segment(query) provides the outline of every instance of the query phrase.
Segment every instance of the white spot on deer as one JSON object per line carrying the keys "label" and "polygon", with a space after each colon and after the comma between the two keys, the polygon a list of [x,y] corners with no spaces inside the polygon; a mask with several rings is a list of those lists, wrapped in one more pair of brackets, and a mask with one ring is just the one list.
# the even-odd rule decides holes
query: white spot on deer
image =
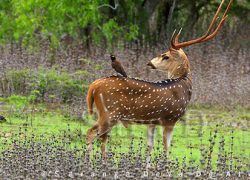
{"label": "white spot on deer", "polygon": [[100,93],[100,97],[102,104],[102,105],[104,109],[104,111],[108,112],[106,111],[108,111],[105,105],[104,99],[102,93]]}

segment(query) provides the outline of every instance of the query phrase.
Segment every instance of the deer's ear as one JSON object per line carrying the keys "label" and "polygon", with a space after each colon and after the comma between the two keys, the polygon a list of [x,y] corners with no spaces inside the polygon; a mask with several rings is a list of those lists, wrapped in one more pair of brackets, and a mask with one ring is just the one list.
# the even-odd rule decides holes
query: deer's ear
{"label": "deer's ear", "polygon": [[178,54],[178,50],[174,49],[175,48],[170,48],[170,50],[169,48],[170,54],[174,56],[174,55]]}
{"label": "deer's ear", "polygon": [[179,58],[179,54],[178,50],[176,50],[172,48],[170,48],[170,52],[171,56],[178,59]]}

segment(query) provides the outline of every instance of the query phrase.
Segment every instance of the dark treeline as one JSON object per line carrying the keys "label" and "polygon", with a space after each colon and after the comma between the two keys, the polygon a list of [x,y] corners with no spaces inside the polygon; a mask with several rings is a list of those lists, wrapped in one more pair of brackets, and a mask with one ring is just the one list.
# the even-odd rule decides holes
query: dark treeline
{"label": "dark treeline", "polygon": [[[0,3],[0,43],[3,45],[16,43],[20,46],[28,47],[33,50],[43,42],[48,40],[50,46],[54,49],[62,45],[67,45],[76,43],[81,44],[90,50],[91,45],[101,45],[106,44],[109,49],[117,46],[117,42],[133,42],[137,43],[141,46],[148,42],[151,46],[160,43],[167,43],[170,35],[174,29],[183,27],[183,36],[191,36],[194,34],[199,34],[205,30],[210,20],[221,1],[219,0],[201,0],[197,1],[189,0],[90,0],[76,0],[72,1],[64,0],[2,0]],[[249,14],[250,10],[250,3],[246,0],[234,0],[230,13],[230,19],[227,27],[232,30],[242,25],[250,22]],[[229,0],[226,0],[224,7],[225,8]],[[243,44],[247,42],[239,42]]]}

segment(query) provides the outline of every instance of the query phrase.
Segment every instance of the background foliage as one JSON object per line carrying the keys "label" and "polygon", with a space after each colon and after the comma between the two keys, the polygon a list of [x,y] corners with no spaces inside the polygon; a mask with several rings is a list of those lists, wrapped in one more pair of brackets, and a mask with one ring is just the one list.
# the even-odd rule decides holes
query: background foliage
{"label": "background foliage", "polygon": [[[89,48],[90,44],[95,44],[106,43],[110,47],[119,40],[130,41],[147,41],[154,43],[161,40],[164,36],[168,37],[174,27],[185,27],[184,32],[189,32],[195,27],[201,27],[206,28],[207,23],[215,11],[221,0],[201,0],[197,1],[183,0],[157,0],[153,1],[145,0],[91,0],[76,0],[72,1],[64,0],[2,0],[0,3],[0,40],[1,44],[16,43],[23,45],[32,47],[38,45],[40,41],[48,40],[51,47],[58,47],[64,41],[63,45],[75,42],[80,42]],[[245,23],[249,23],[250,19],[249,13],[250,7],[250,3],[245,0],[235,0],[231,9],[230,15],[236,17],[231,22],[231,27],[236,26],[237,19]]]}

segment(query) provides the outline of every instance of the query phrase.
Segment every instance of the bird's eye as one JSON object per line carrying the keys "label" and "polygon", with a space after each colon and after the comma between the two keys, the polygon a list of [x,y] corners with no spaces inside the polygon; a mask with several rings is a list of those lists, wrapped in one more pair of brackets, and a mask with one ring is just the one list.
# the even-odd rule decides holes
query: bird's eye
{"label": "bird's eye", "polygon": [[168,56],[164,56],[163,58],[162,56],[162,60],[168,60],[170,58]]}

